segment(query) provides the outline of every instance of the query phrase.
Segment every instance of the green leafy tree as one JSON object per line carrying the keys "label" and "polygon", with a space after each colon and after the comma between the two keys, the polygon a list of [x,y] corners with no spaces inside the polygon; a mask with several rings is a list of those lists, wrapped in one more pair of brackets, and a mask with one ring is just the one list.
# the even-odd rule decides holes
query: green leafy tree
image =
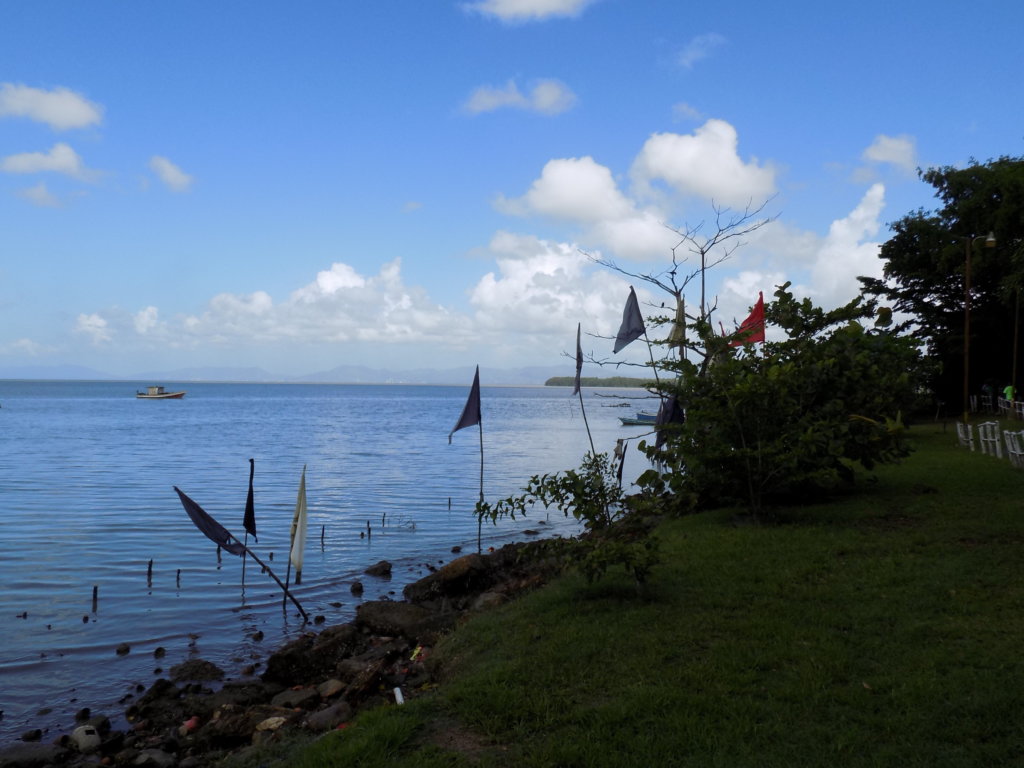
{"label": "green leafy tree", "polygon": [[[950,167],[933,168],[920,173],[922,180],[934,187],[940,207],[933,211],[915,210],[890,225],[894,235],[882,246],[880,256],[885,262],[882,279],[861,278],[866,294],[886,300],[894,310],[912,317],[905,325],[924,347],[930,373],[930,388],[941,401],[959,404],[963,393],[963,359],[967,249],[971,247],[970,298],[971,305],[970,376],[972,395],[987,381],[1001,386],[1010,382],[1021,342],[1015,334],[1020,286],[1024,280],[1022,241],[1024,237],[1024,158],[1003,157],[981,164],[974,162],[962,169]],[[981,241],[991,231],[997,240],[994,248],[983,247]]]}
{"label": "green leafy tree", "polygon": [[683,506],[743,503],[757,516],[775,501],[814,498],[853,480],[856,466],[870,469],[878,463],[897,460],[907,453],[902,438],[901,414],[914,402],[918,353],[914,341],[890,330],[891,313],[859,298],[831,312],[814,306],[809,300],[797,301],[785,285],[775,291],[776,301],[766,306],[766,321],[785,330],[786,341],[766,343],[760,351],[752,345],[730,346],[730,338],[717,336],[707,324],[696,327],[707,353],[699,364],[685,360],[662,363],[678,375],[662,389],[685,406],[686,420],[662,427],[662,446],[646,446],[649,455],[671,471],[648,473],[641,482],[672,492],[670,497]]}

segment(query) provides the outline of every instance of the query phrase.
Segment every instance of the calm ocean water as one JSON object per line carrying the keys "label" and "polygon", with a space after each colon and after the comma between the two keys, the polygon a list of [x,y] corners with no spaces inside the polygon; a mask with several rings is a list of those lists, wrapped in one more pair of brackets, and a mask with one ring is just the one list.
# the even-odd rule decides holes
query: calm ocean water
{"label": "calm ocean water", "polygon": [[[8,743],[29,727],[48,727],[52,736],[72,728],[74,712],[83,707],[112,716],[124,711],[123,698],[187,658],[200,657],[218,664],[233,678],[303,629],[295,608],[282,609],[280,589],[250,561],[243,590],[241,560],[225,554],[218,563],[216,548],[193,527],[171,487],[177,485],[233,533],[241,536],[250,457],[255,459],[255,504],[259,543],[251,545],[284,579],[289,530],[300,474],[306,465],[309,528],[302,585],[294,591],[310,616],[323,615],[329,624],[350,620],[358,603],[348,589],[356,578],[365,584],[365,598],[400,597],[403,585],[428,573],[426,564],[451,560],[453,545],[476,551],[476,523],[472,511],[479,492],[479,432],[474,426],[446,439],[469,393],[466,387],[263,384],[163,384],[189,392],[181,401],[141,401],[133,397],[142,384],[119,382],[0,382],[0,651],[0,743]],[[530,475],[575,467],[589,446],[578,400],[562,388],[490,388],[482,387],[486,497],[491,500],[517,492]],[[618,416],[645,405],[640,392],[619,391],[634,407],[629,410],[586,390],[587,414],[598,450],[613,450],[617,438],[640,434],[619,424]],[[528,520],[484,527],[484,548],[530,537],[525,529],[570,536],[576,529],[559,516],[538,514]],[[384,558],[395,564],[390,581],[362,575],[362,570]],[[634,478],[646,465],[633,449],[627,456],[626,474]],[[132,646],[128,656],[114,653],[120,642]],[[156,647],[166,648],[166,658],[154,659]],[[250,638],[258,629],[266,635],[261,643]]]}

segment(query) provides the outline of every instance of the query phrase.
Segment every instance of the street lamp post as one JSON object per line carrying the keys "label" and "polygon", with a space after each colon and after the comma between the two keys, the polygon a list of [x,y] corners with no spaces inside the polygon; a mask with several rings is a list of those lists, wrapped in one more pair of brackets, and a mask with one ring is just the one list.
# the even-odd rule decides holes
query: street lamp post
{"label": "street lamp post", "polygon": [[965,305],[964,322],[963,405],[963,423],[967,423],[969,419],[969,362],[970,340],[970,320],[971,262],[972,249],[975,241],[985,238],[985,248],[994,248],[996,244],[995,232],[991,232],[987,235],[969,236],[965,238],[965,290],[964,299]]}

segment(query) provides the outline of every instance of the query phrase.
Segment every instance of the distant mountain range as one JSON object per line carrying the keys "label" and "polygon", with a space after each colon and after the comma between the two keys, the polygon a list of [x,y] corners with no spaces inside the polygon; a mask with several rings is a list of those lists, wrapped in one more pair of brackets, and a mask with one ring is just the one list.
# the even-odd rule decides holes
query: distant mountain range
{"label": "distant mountain range", "polygon": [[[57,380],[116,380],[163,383],[170,382],[290,382],[317,383],[467,385],[472,382],[474,368],[470,366],[445,369],[431,369],[425,368],[402,371],[373,368],[362,366],[340,366],[326,371],[300,376],[287,377],[274,374],[260,368],[200,367],[145,371],[124,375],[114,375],[84,366],[64,365],[45,366],[0,366],[0,379]],[[572,363],[563,366],[536,366],[503,369],[482,367],[481,382],[484,386],[521,386],[542,385],[551,377],[565,375]]]}

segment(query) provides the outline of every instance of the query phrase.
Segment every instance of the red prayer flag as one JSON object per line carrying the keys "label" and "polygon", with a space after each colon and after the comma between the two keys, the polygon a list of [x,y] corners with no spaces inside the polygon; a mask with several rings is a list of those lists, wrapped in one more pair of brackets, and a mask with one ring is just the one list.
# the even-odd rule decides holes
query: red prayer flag
{"label": "red prayer flag", "polygon": [[765,326],[763,292],[759,292],[759,297],[750,314],[738,327],[730,346],[739,346],[750,343],[765,341]]}

